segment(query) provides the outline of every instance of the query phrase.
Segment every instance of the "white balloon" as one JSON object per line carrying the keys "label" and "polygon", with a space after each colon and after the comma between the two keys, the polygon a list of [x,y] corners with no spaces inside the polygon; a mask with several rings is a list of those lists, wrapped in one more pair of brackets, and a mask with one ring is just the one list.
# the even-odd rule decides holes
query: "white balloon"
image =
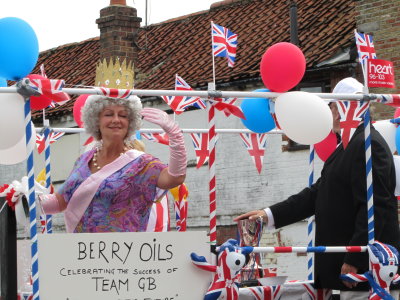
{"label": "white balloon", "polygon": [[276,117],[280,126],[286,135],[295,142],[302,144],[315,144],[323,140],[330,132],[332,130],[333,120],[332,114],[328,105],[319,97],[310,93],[297,91],[282,94],[276,99],[275,106]]}
{"label": "white balloon", "polygon": [[381,134],[387,143],[392,153],[393,154],[396,150],[396,125],[387,120],[384,120],[373,123],[373,125],[377,131]]}
{"label": "white balloon", "polygon": [[25,132],[25,128],[24,121],[25,123],[24,110],[24,100],[22,96],[17,93],[0,93],[0,149],[6,149],[11,147],[17,144],[21,139]]}
{"label": "white balloon", "polygon": [[[0,164],[5,165],[11,165],[19,163],[27,159],[27,157],[29,153],[27,151],[25,134],[24,133],[22,137],[18,142],[18,143],[11,147],[6,149],[0,149]],[[30,146],[35,148],[36,132],[33,123],[31,123],[32,133],[33,138],[30,141]]]}

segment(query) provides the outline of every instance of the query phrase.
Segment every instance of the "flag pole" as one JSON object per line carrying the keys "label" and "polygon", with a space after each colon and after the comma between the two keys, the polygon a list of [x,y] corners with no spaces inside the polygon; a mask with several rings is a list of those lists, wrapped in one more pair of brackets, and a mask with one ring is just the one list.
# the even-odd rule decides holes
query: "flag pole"
{"label": "flag pole", "polygon": [[215,61],[213,49],[214,49],[213,44],[213,21],[211,21],[211,31],[212,47],[212,66],[213,74],[213,78],[214,90],[216,86],[215,79]]}
{"label": "flag pole", "polygon": [[[208,130],[209,152],[209,192],[210,228],[210,241],[211,245],[216,245],[217,240],[216,223],[216,187],[215,164],[215,139],[216,135],[215,130],[215,108],[210,101],[207,101],[208,123]],[[215,90],[215,87],[213,83],[209,83],[209,90]]]}
{"label": "flag pole", "polygon": [[[216,219],[216,187],[215,164],[215,108],[211,101],[208,99],[207,103],[208,121],[208,130],[209,152],[209,191],[210,229],[210,242],[212,246],[215,246],[217,242]],[[213,82],[208,84],[208,91],[214,90],[216,89],[215,80],[215,65],[213,49],[213,42],[212,44],[212,51],[213,73]],[[212,33],[213,23],[211,20],[211,40],[212,38]]]}
{"label": "flag pole", "polygon": [[[173,118],[175,122],[176,120],[176,114],[174,109],[173,111]],[[175,89],[176,91],[176,86],[177,78],[178,74],[176,74],[175,77]]]}

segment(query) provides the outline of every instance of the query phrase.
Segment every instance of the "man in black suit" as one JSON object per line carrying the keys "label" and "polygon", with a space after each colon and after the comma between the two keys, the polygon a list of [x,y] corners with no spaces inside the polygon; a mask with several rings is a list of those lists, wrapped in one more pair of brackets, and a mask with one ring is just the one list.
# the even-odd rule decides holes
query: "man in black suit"
{"label": "man in black suit", "polygon": [[[365,150],[364,144],[363,123],[354,132],[345,150],[341,142],[326,161],[322,170],[320,178],[311,187],[303,189],[300,193],[290,196],[287,200],[273,205],[263,210],[251,211],[237,217],[235,221],[246,218],[253,219],[262,217],[269,228],[279,228],[297,222],[314,215],[316,224],[315,241],[315,246],[340,246],[355,245],[360,246],[368,244],[368,220],[367,216]],[[375,240],[388,244],[400,249],[400,236],[397,209],[397,200],[394,193],[396,183],[395,170],[392,154],[387,144],[378,131],[371,127],[371,141],[374,212],[375,224]],[[341,291],[341,299],[368,299],[369,284],[365,283],[350,283],[340,281],[339,274],[356,273],[364,273],[369,269],[367,253],[315,253],[315,272],[314,281],[316,288],[325,288]],[[334,89],[339,93],[362,92],[362,85],[353,78],[345,78]],[[333,114],[333,129],[336,133],[340,133],[340,116],[335,102],[330,102],[330,106]]]}

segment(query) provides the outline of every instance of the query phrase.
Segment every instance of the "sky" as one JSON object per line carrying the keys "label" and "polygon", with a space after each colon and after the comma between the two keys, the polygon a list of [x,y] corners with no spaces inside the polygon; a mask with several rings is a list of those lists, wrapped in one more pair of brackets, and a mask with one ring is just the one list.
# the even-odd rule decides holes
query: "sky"
{"label": "sky", "polygon": [[[39,51],[43,51],[52,48],[69,43],[78,42],[91,38],[99,36],[100,32],[95,21],[100,17],[100,10],[110,4],[110,0],[8,0],[0,0],[0,19],[6,17],[16,17],[24,20],[32,27],[39,41]],[[149,25],[195,12],[209,9],[210,5],[219,0],[147,0],[148,14],[147,20]],[[142,18],[141,26],[145,26],[145,14],[146,0],[126,0],[126,4],[136,8],[138,17]]]}

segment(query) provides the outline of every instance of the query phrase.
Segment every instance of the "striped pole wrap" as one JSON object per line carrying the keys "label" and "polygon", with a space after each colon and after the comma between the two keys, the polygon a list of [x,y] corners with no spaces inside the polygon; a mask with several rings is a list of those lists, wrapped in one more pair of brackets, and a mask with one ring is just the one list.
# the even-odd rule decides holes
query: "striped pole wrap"
{"label": "striped pole wrap", "polygon": [[[50,131],[49,127],[45,127],[44,133],[45,145],[45,159],[46,179],[46,186],[45,186],[50,192],[51,184],[51,165],[50,138]],[[46,215],[46,232],[48,233],[52,233],[52,216],[50,215]]]}
{"label": "striped pole wrap", "polygon": [[365,152],[366,172],[367,194],[368,223],[368,237],[369,245],[373,243],[375,239],[374,234],[374,218],[373,195],[373,191],[372,168],[371,146],[370,127],[370,112],[368,107],[365,113],[364,120],[364,125],[365,147]]}
{"label": "striped pole wrap", "polygon": [[[367,252],[367,246],[315,246],[311,247],[299,246],[297,247],[251,247],[253,253],[311,253],[309,252],[316,253],[320,253],[324,252],[329,253],[352,253]],[[216,249],[219,251],[219,248]]]}
{"label": "striped pole wrap", "polygon": [[216,187],[215,164],[215,141],[216,137],[215,128],[215,108],[209,101],[207,106],[208,112],[208,122],[209,130],[208,134],[209,144],[209,192],[210,228],[210,242],[212,245],[216,245],[217,238],[216,223]]}
{"label": "striped pole wrap", "polygon": [[30,140],[34,138],[31,125],[31,120],[30,101],[28,97],[25,102],[24,108],[25,120],[25,125],[26,143],[28,156],[27,163],[27,175],[28,179],[29,199],[30,227],[31,249],[31,257],[32,259],[31,264],[32,270],[33,300],[39,300],[39,281],[38,258],[37,228],[36,212],[36,208],[34,182],[34,175],[33,152],[35,143],[30,143]]}
{"label": "striped pole wrap", "polygon": [[[314,160],[315,154],[314,145],[310,145],[309,162],[309,181],[308,186],[311,187],[314,181]],[[307,230],[308,238],[308,246],[310,247],[314,246],[314,238],[313,240],[314,232],[314,216],[312,216],[308,218]],[[309,280],[313,280],[313,262],[314,256],[310,252],[307,256],[307,279]]]}

